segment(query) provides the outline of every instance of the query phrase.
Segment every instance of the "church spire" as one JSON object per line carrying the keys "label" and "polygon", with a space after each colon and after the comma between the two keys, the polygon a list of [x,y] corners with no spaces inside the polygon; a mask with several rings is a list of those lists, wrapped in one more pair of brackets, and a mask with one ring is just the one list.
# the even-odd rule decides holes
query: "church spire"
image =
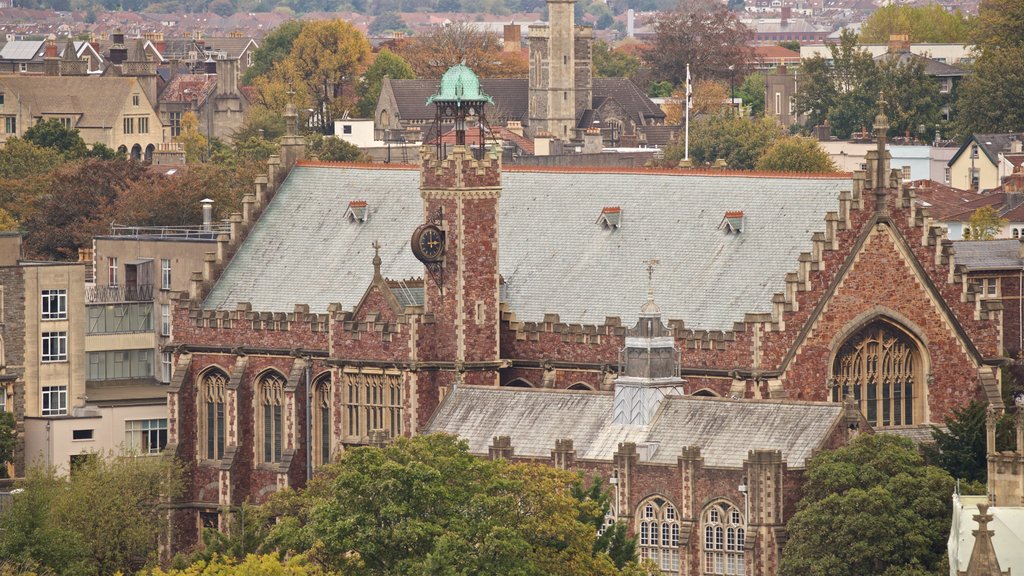
{"label": "church spire", "polygon": [[1010,570],[1002,571],[992,542],[993,531],[988,529],[988,523],[994,519],[993,515],[988,514],[988,504],[978,504],[979,514],[972,516],[978,524],[978,529],[971,532],[975,537],[974,545],[966,571],[958,571],[958,576],[1009,576]]}

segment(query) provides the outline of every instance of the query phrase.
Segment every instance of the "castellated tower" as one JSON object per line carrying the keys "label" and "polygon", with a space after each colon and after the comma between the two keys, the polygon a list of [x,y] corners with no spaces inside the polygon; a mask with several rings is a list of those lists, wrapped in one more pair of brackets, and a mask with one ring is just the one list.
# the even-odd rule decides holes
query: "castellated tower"
{"label": "castellated tower", "polygon": [[475,119],[482,126],[484,106],[492,103],[491,98],[482,92],[476,75],[464,65],[456,65],[443,76],[439,93],[427,101],[438,107],[439,118],[454,120],[457,144],[447,150],[424,147],[421,153],[421,194],[424,210],[424,223],[413,232],[410,248],[425,265],[424,292],[424,311],[431,319],[423,326],[417,355],[424,362],[438,363],[443,373],[423,376],[437,379],[435,386],[447,386],[456,382],[456,376],[447,370],[450,365],[458,374],[457,378],[468,384],[496,385],[498,376],[499,333],[498,205],[501,193],[501,153],[466,144],[467,123]]}
{"label": "castellated tower", "polygon": [[531,136],[545,131],[556,137],[565,140],[575,137],[576,122],[582,111],[591,107],[592,100],[590,63],[592,38],[592,30],[588,27],[576,27],[574,21],[574,0],[548,0],[549,26],[531,26],[529,30],[530,69],[529,80],[529,129]]}

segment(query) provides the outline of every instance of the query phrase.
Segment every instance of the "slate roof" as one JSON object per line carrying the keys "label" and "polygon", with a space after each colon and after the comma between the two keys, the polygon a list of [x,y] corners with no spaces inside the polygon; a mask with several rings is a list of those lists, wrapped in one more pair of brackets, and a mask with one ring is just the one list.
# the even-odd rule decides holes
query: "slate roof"
{"label": "slate roof", "polygon": [[608,78],[598,77],[593,79],[592,91],[595,109],[599,107],[596,103],[598,98],[613,98],[622,106],[625,111],[635,118],[637,114],[650,119],[661,119],[665,118],[665,113],[644,94],[639,89],[633,82],[626,78]]}
{"label": "slate roof", "polygon": [[954,242],[956,264],[965,266],[969,271],[990,270],[1021,269],[1024,263],[1018,254],[1022,243],[1017,239],[996,239],[992,240],[967,240]]}
{"label": "slate roof", "polygon": [[657,442],[658,446],[649,462],[674,465],[684,446],[699,446],[706,466],[740,468],[750,450],[780,450],[789,468],[802,468],[843,416],[843,404],[823,403],[737,400],[689,396],[670,397],[663,402],[649,426],[631,426],[611,423],[613,394],[587,391],[526,390],[461,386],[451,391],[427,425],[426,433],[445,432],[466,440],[473,454],[486,454],[495,436],[509,436],[516,456],[549,458],[556,439],[572,438],[578,459],[609,461],[621,442],[647,443]]}
{"label": "slate roof", "polygon": [[904,65],[910,62],[922,62],[924,66],[924,73],[929,76],[936,77],[962,77],[967,75],[967,71],[962,68],[950,65],[931,58],[927,58],[910,52],[901,52],[897,54],[887,53],[874,57],[875,62],[887,61],[892,58],[896,58]]}
{"label": "slate roof", "polygon": [[119,125],[122,107],[133,90],[142,91],[135,77],[37,76],[0,76],[0,85],[18,95],[26,109],[30,109],[33,116],[61,114],[82,114],[76,125],[80,128],[110,128]]}
{"label": "slate roof", "polygon": [[[415,120],[433,120],[436,108],[426,105],[427,99],[438,91],[439,79],[424,79],[410,80],[388,79],[391,85],[401,119],[406,121]],[[504,119],[526,120],[528,112],[527,78],[486,78],[480,80],[482,90],[493,98],[496,106]],[[488,107],[487,112],[493,119],[493,109]]]}
{"label": "slate roof", "polygon": [[[546,313],[556,313],[567,323],[600,324],[610,315],[632,324],[646,292],[643,260],[656,257],[662,262],[654,276],[654,288],[666,318],[684,320],[688,328],[728,330],[748,312],[770,313],[772,294],[783,291],[785,274],[796,270],[799,253],[812,250],[811,233],[824,229],[824,213],[838,209],[838,192],[851,187],[848,177],[831,177],[685,174],[674,171],[515,168],[504,171],[500,213],[500,271],[504,280],[505,300],[521,321],[541,321]],[[394,279],[424,276],[423,267],[407,248],[410,233],[423,219],[417,167],[311,165],[294,168],[203,304],[208,308],[233,310],[239,302],[250,302],[255,311],[292,311],[295,303],[307,303],[314,312],[325,312],[329,303],[339,302],[349,309],[359,301],[373,276],[371,242],[381,241],[382,274]],[[716,228],[727,210],[744,210],[745,221],[743,234],[726,234]],[[595,223],[604,206],[621,207],[620,227],[610,231]],[[351,200],[366,200],[369,219],[354,224],[343,217]]]}
{"label": "slate roof", "polygon": [[203,39],[204,43],[204,49],[206,53],[224,53],[230,58],[239,58],[248,46],[252,42],[254,51],[258,46],[253,38],[249,37],[207,37]]}
{"label": "slate roof", "polygon": [[976,142],[980,149],[993,164],[998,164],[998,153],[1010,152],[1012,140],[1024,140],[1024,133],[1002,133],[1000,134],[972,134],[964,143],[949,161],[947,165],[952,166],[957,160],[972,144]]}

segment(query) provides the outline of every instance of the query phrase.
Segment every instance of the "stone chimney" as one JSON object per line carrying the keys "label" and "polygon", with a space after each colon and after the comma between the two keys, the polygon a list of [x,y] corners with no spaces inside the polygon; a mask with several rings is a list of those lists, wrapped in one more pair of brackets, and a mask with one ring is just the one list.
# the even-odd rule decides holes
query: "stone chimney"
{"label": "stone chimney", "polygon": [[58,76],[60,72],[60,68],[59,51],[56,42],[56,37],[51,33],[45,41],[44,48],[44,74],[47,76]]}
{"label": "stone chimney", "polygon": [[22,236],[20,232],[0,232],[0,266],[14,266],[22,256]]}
{"label": "stone chimney", "polygon": [[112,64],[121,64],[127,60],[128,50],[125,44],[125,36],[120,30],[116,30],[112,35],[112,44],[109,50],[109,59]]}
{"label": "stone chimney", "polygon": [[603,137],[600,128],[592,127],[591,128],[587,128],[584,134],[584,141],[582,153],[587,154],[598,154],[602,152],[603,148]]}
{"label": "stone chimney", "polygon": [[88,61],[78,58],[73,40],[69,37],[66,43],[63,54],[59,63],[59,73],[63,76],[83,76],[88,74]]}
{"label": "stone chimney", "polygon": [[238,59],[223,58],[216,61],[217,87],[217,94],[223,96],[233,96],[237,94],[238,90]]}
{"label": "stone chimney", "polygon": [[202,207],[203,229],[204,231],[208,231],[212,229],[212,217],[214,200],[207,198],[200,201]]}
{"label": "stone chimney", "polygon": [[286,123],[286,134],[281,138],[280,151],[282,168],[285,174],[294,166],[296,162],[305,158],[306,146],[306,140],[298,132],[298,114],[294,105],[290,103],[286,106],[286,110],[284,115]]}
{"label": "stone chimney", "polygon": [[897,54],[911,51],[910,50],[910,44],[909,35],[905,34],[892,34],[889,36],[888,47],[888,53],[893,54]]}
{"label": "stone chimney", "polygon": [[521,49],[522,37],[520,24],[512,23],[504,25],[503,32],[503,37],[504,41],[503,46],[503,51],[508,52],[517,52]]}
{"label": "stone chimney", "polygon": [[517,120],[509,120],[506,125],[506,129],[510,132],[519,136],[523,136],[524,132],[521,121]]}

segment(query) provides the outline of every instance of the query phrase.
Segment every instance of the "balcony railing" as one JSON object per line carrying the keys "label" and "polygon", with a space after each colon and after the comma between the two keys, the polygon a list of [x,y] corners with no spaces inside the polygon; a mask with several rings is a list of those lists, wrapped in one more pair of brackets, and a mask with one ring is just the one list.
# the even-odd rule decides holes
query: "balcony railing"
{"label": "balcony railing", "polygon": [[99,286],[86,286],[86,304],[105,303],[128,302],[149,302],[153,300],[153,285],[149,284],[129,286],[111,286],[107,285]]}
{"label": "balcony railing", "polygon": [[230,233],[230,225],[225,222],[214,222],[208,226],[127,226],[115,224],[111,226],[111,236],[122,237],[130,237],[146,239],[192,239],[215,240],[220,233]]}

